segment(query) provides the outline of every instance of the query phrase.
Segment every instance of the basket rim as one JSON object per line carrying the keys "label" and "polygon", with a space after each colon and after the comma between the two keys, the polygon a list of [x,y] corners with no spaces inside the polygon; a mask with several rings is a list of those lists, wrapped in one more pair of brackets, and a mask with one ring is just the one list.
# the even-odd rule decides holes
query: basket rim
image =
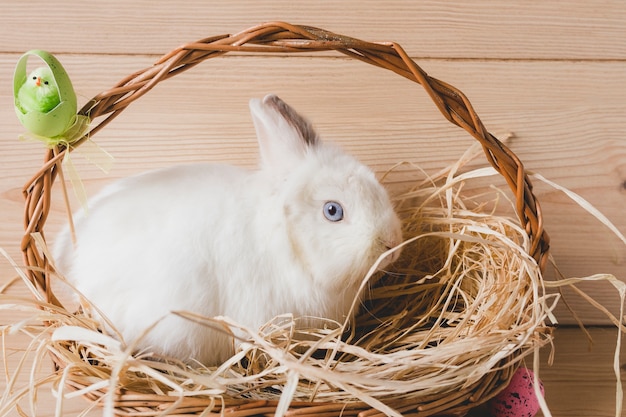
{"label": "basket rim", "polygon": [[[487,130],[466,96],[459,89],[428,75],[396,42],[368,42],[315,27],[278,22],[270,22],[257,25],[233,35],[218,35],[182,45],[161,57],[151,66],[127,76],[111,88],[96,95],[79,110],[78,114],[99,121],[83,136],[69,146],[61,144],[47,150],[43,165],[24,186],[23,193],[25,198],[24,227],[21,248],[28,276],[49,303],[62,307],[51,288],[52,264],[33,237],[33,233],[44,235],[44,226],[50,210],[52,186],[57,176],[62,175],[61,163],[66,152],[70,152],[102,129],[131,104],[149,91],[160,82],[194,67],[204,61],[230,53],[279,54],[332,51],[396,73],[422,86],[442,114],[449,122],[462,128],[479,142],[489,163],[504,178],[515,197],[517,217],[530,239],[529,255],[535,259],[541,271],[545,269],[549,254],[549,237],[543,226],[542,212],[530,179],[520,159],[505,145]],[[461,404],[454,405],[456,411],[469,410],[468,402],[478,400],[468,395]],[[501,379],[492,377],[489,386],[496,386]],[[502,371],[508,380],[513,373],[510,369]],[[492,391],[483,385],[480,395]],[[449,408],[440,411],[451,412]]]}

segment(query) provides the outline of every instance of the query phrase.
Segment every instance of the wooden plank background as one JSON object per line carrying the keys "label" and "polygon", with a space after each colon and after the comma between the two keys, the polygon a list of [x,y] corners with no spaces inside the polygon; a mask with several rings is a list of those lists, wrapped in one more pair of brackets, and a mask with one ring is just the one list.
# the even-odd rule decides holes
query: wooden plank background
{"label": "wooden plank background", "polygon": [[[303,2],[281,1],[177,2],[134,0],[80,3],[67,0],[57,2],[5,0],[0,7],[0,246],[20,261],[18,246],[22,231],[22,185],[39,167],[44,154],[41,144],[17,141],[22,129],[14,115],[12,100],[12,72],[18,57],[27,50],[37,48],[54,52],[70,73],[81,104],[130,73],[147,66],[179,44],[218,34],[236,32],[265,21],[279,20],[316,26],[369,41],[398,41],[427,73],[460,88],[470,99],[489,130],[498,135],[514,134],[509,145],[530,169],[580,194],[608,217],[622,233],[626,233],[626,43],[626,6],[622,0],[594,1],[572,0],[554,2],[518,1],[385,1]],[[312,119],[325,138],[336,141],[381,173],[400,160],[411,160],[431,173],[456,160],[473,141],[466,133],[448,124],[417,85],[391,73],[331,54],[292,56],[229,56],[210,61],[156,87],[94,138],[115,157],[115,169],[106,176],[78,154],[73,158],[90,195],[110,180],[149,168],[198,160],[218,160],[252,167],[256,161],[256,146],[246,101],[274,91]],[[545,216],[545,226],[552,238],[553,257],[564,276],[585,276],[597,273],[611,273],[626,280],[626,248],[611,232],[560,193],[536,181],[534,186]],[[617,315],[620,300],[609,283],[592,283],[581,287]],[[568,292],[566,298],[587,324],[609,324],[606,316]],[[65,215],[58,191],[46,230],[51,242]],[[15,275],[6,260],[0,258],[0,286]],[[561,324],[573,323],[571,315],[562,307],[556,312]],[[593,415],[612,415],[610,405]]]}

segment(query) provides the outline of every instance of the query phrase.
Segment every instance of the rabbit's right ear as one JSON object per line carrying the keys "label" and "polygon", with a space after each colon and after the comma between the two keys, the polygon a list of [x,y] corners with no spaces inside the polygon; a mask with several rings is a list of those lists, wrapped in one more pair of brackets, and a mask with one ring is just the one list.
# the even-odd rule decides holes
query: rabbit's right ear
{"label": "rabbit's right ear", "polygon": [[318,142],[318,136],[310,122],[300,115],[291,107],[275,95],[267,95],[263,100],[252,99],[249,104],[258,139],[263,167],[270,169],[289,169],[295,164],[299,163],[309,149],[316,146]]}

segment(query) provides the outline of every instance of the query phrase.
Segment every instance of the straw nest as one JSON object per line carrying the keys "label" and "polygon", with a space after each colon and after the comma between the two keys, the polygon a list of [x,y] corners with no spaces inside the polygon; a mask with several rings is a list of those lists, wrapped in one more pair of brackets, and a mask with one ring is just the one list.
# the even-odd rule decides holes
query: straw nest
{"label": "straw nest", "polygon": [[[514,154],[485,129],[462,92],[425,74],[397,44],[365,42],[313,28],[271,22],[237,34],[214,37],[183,46],[162,57],[154,66],[131,75],[112,89],[96,96],[79,112],[93,119],[107,116],[89,132],[93,136],[127,106],[158,83],[209,58],[233,51],[263,53],[334,50],[395,72],[423,86],[447,119],[465,129],[480,142],[470,153],[482,148],[493,168],[462,172],[467,157],[433,177],[422,178],[396,199],[404,225],[405,244],[401,258],[392,271],[363,277],[361,303],[355,302],[350,323],[327,322],[323,328],[297,329],[298,318],[281,315],[261,329],[245,329],[228,319],[200,317],[190,312],[174,312],[191,320],[226,329],[240,329],[249,337],[234,356],[218,368],[191,366],[135,350],[102,330],[103,326],[92,318],[89,304],[79,314],[67,311],[52,292],[50,282],[57,278],[42,232],[49,205],[50,186],[60,171],[64,147],[49,150],[45,165],[26,186],[26,231],[22,246],[27,267],[24,279],[35,295],[36,318],[47,326],[37,338],[39,349],[50,353],[58,369],[54,377],[59,390],[85,396],[103,406],[107,413],[126,416],[205,415],[227,411],[234,416],[273,414],[306,415],[459,415],[494,396],[508,381],[524,356],[550,341],[550,329],[546,324],[554,299],[545,295],[541,270],[547,259],[548,239],[542,228],[541,214],[523,166]],[[511,203],[518,215],[516,219],[494,214],[499,201],[508,201],[503,191],[495,190],[485,202],[486,195],[468,196],[463,192],[464,183],[487,174],[503,176],[514,195]]]}

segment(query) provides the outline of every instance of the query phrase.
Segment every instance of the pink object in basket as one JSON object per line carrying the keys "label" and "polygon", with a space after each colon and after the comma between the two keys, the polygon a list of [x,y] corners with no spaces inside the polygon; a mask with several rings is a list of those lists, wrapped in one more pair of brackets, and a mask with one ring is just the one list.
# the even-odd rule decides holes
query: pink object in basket
{"label": "pink object in basket", "polygon": [[[534,389],[534,375],[532,371],[526,368],[519,368],[512,378],[508,386],[495,397],[488,402],[487,407],[492,417],[534,417],[540,409],[540,405]],[[540,380],[540,393],[544,396],[544,387]]]}

